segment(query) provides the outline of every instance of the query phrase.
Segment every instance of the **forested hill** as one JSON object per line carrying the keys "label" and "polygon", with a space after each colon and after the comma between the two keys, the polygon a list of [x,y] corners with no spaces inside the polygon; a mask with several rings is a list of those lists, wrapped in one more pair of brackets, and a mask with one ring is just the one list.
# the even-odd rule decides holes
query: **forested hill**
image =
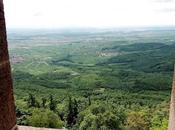
{"label": "forested hill", "polygon": [[167,130],[169,104],[173,72],[173,68],[175,61],[175,29],[163,28],[149,28],[145,29],[125,29],[121,30],[113,29],[101,29],[93,31],[93,29],[72,31],[64,30],[56,30],[52,31],[48,30],[21,30],[9,31],[9,40],[10,54],[14,83],[16,102],[17,108],[18,124],[23,125],[30,125],[40,127],[47,127],[60,128],[65,127],[69,129],[82,130],[136,130]]}

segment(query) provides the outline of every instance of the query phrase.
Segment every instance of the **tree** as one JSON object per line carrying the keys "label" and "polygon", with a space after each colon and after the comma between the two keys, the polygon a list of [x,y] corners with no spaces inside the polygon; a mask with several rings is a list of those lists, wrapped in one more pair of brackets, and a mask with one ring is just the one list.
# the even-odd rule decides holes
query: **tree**
{"label": "tree", "polygon": [[76,124],[76,122],[78,115],[78,104],[76,100],[77,99],[74,99],[74,103],[71,98],[70,96],[69,99],[68,110],[67,121],[68,127],[71,127]]}
{"label": "tree", "polygon": [[77,129],[82,130],[121,130],[123,129],[123,125],[125,118],[125,116],[123,112],[121,111],[118,112],[111,108],[105,105],[101,104],[93,104],[88,108],[80,113],[78,120],[78,122]]}
{"label": "tree", "polygon": [[67,121],[68,127],[72,127],[73,125],[73,119],[74,121],[73,116],[73,105],[72,107],[73,103],[72,105],[72,100],[70,96],[69,99],[68,110]]}
{"label": "tree", "polygon": [[[78,103],[76,99],[74,99],[73,110],[74,119],[76,119],[74,121],[76,121],[77,116],[78,118]],[[76,122],[73,123],[75,124]]]}
{"label": "tree", "polygon": [[89,95],[88,97],[88,104],[90,107],[91,103],[91,99]]}
{"label": "tree", "polygon": [[147,115],[143,112],[132,112],[128,114],[126,129],[127,130],[149,130],[150,128],[150,120],[149,120]]}
{"label": "tree", "polygon": [[36,98],[31,94],[29,94],[28,102],[28,106],[31,107],[36,107]]}
{"label": "tree", "polygon": [[50,95],[50,101],[49,106],[50,110],[55,111],[56,111],[56,109],[57,105],[55,100],[54,100],[52,95]]}
{"label": "tree", "polygon": [[38,109],[34,109],[32,113],[32,116],[28,117],[27,120],[29,125],[37,127],[41,127],[56,128],[61,128],[63,127],[63,123],[60,119],[59,116],[52,111],[45,109],[40,109],[36,108]]}
{"label": "tree", "polygon": [[163,112],[165,111],[161,109],[161,111],[157,111],[153,117],[151,122],[152,122],[150,130],[167,130],[168,128],[168,114],[165,112]]}
{"label": "tree", "polygon": [[47,100],[46,98],[42,98],[42,107],[45,108],[46,108],[46,104]]}

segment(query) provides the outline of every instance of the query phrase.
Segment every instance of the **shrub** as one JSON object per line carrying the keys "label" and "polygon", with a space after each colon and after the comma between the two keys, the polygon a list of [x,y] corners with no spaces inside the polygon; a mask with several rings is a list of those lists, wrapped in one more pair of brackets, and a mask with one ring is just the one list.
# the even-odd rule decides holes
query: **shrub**
{"label": "shrub", "polygon": [[57,128],[62,128],[63,126],[63,124],[59,117],[53,112],[49,110],[43,109],[34,109],[32,113],[32,116],[28,117],[27,120],[29,125],[37,127],[42,127]]}

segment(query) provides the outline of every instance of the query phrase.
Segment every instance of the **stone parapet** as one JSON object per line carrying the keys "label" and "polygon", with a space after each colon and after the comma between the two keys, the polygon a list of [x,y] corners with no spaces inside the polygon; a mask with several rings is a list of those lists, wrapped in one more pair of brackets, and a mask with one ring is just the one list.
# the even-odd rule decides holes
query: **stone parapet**
{"label": "stone parapet", "polygon": [[11,130],[16,124],[16,118],[14,101],[13,92],[13,88],[11,74],[10,64],[9,59],[8,48],[6,30],[5,19],[4,15],[4,11],[3,0],[0,0],[0,130]]}
{"label": "stone parapet", "polygon": [[168,130],[175,130],[175,68],[174,66],[174,71],[173,82],[172,86],[171,99],[170,106],[169,119],[169,123]]}
{"label": "stone parapet", "polygon": [[39,128],[28,126],[18,126],[18,130],[68,130],[66,129],[58,129],[44,128]]}

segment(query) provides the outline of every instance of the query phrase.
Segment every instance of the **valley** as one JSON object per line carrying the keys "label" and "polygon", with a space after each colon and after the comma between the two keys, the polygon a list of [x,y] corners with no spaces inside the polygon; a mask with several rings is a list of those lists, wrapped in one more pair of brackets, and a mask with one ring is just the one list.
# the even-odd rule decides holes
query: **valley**
{"label": "valley", "polygon": [[[167,130],[168,120],[168,113],[173,72],[175,60],[175,28],[171,28],[161,27],[163,28],[113,29],[88,29],[56,30],[8,30],[8,36],[10,56],[13,76],[14,91],[16,102],[18,122],[19,125],[29,125],[37,127],[66,128],[76,130],[163,130]],[[53,122],[48,122],[54,118]]]}

